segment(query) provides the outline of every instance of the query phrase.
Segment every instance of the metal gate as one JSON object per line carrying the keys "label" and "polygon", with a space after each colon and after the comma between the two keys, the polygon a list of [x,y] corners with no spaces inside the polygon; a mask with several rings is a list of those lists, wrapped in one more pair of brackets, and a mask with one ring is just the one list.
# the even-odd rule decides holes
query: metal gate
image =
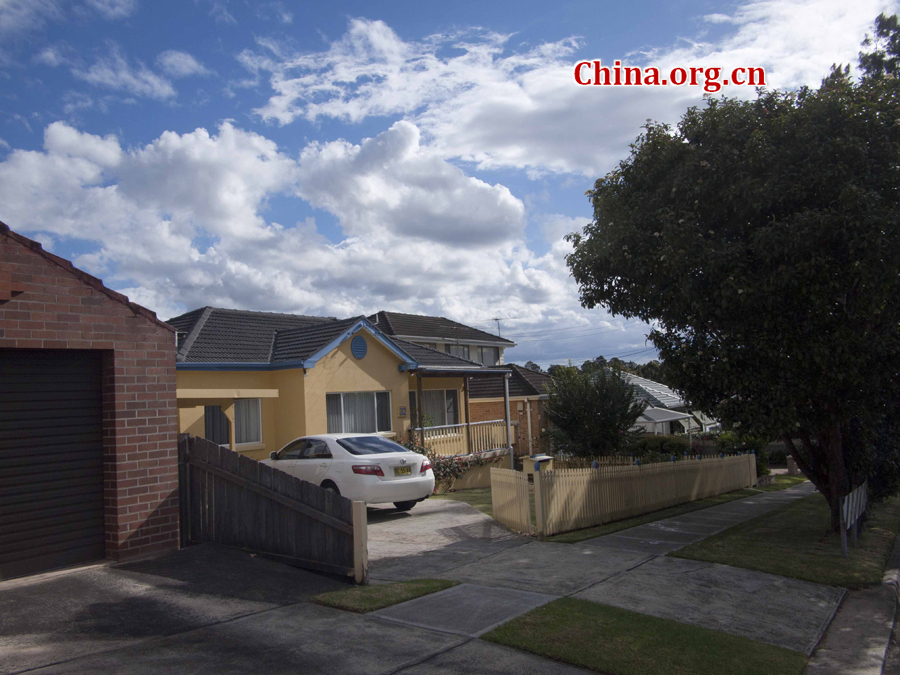
{"label": "metal gate", "polygon": [[26,575],[103,558],[105,554],[102,438],[101,353],[96,351],[0,349],[0,579]]}

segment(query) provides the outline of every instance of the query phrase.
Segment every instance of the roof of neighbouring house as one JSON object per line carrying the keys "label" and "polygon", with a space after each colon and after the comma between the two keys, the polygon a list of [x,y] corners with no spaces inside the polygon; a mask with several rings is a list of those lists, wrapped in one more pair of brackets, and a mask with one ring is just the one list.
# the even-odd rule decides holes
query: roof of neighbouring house
{"label": "roof of neighbouring house", "polygon": [[299,315],[204,307],[170,319],[168,323],[179,332],[178,353],[177,360],[181,362],[254,363],[267,363],[271,361],[276,332],[289,332],[327,324],[339,323],[335,317],[318,317]]}
{"label": "roof of neighbouring house", "polygon": [[394,337],[390,337],[391,341],[420,365],[426,367],[446,369],[462,369],[483,368],[482,364],[454,356],[448,353],[441,352]]}
{"label": "roof of neighbouring house", "polygon": [[[537,396],[546,394],[545,386],[552,382],[552,377],[545,373],[541,373],[513,364],[492,367],[496,369],[504,369],[512,371],[509,380],[509,397]],[[472,378],[469,382],[470,399],[489,398],[499,398],[504,396],[504,385],[502,380],[492,378],[478,379]]]}
{"label": "roof of neighbouring house", "polygon": [[621,372],[627,382],[632,385],[637,398],[655,408],[666,408],[670,409],[683,408],[687,406],[686,402],[673,390],[667,386],[626,372]]}
{"label": "roof of neighbouring house", "polygon": [[385,311],[380,311],[368,318],[377,328],[389,336],[399,336],[404,338],[456,340],[491,343],[495,343],[499,346],[514,346],[515,342],[445,318]]}

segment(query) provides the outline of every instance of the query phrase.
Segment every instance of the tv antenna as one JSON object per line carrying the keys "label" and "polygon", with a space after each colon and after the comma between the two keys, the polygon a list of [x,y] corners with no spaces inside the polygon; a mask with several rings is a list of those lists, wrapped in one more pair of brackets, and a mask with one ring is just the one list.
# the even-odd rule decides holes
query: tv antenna
{"label": "tv antenna", "polygon": [[501,332],[501,325],[500,327],[501,318],[496,317],[491,320],[497,322],[498,337],[502,337]]}

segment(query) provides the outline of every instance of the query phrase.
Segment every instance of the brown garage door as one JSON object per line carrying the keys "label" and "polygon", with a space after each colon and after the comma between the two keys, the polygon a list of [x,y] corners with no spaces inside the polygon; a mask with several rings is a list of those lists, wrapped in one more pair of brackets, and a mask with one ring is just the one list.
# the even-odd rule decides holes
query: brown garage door
{"label": "brown garage door", "polygon": [[101,372],[99,352],[71,350],[26,350],[0,349],[0,579],[26,575],[103,558],[105,554],[104,537]]}

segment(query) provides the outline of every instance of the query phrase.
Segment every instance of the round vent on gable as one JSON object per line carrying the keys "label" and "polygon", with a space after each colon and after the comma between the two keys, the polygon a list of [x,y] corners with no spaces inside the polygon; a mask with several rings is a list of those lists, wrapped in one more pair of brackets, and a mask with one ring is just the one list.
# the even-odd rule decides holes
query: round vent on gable
{"label": "round vent on gable", "polygon": [[357,335],[351,340],[351,352],[355,358],[362,359],[366,356],[367,350],[367,342],[363,336]]}

